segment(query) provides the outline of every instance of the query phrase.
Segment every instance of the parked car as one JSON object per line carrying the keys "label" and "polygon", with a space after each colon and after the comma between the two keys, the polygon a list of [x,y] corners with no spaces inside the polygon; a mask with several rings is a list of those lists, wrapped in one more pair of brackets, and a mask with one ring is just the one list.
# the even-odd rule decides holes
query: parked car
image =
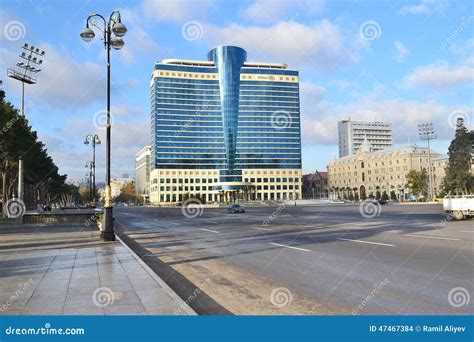
{"label": "parked car", "polygon": [[228,206],[227,211],[229,213],[245,213],[245,211],[244,207],[238,204],[233,204]]}

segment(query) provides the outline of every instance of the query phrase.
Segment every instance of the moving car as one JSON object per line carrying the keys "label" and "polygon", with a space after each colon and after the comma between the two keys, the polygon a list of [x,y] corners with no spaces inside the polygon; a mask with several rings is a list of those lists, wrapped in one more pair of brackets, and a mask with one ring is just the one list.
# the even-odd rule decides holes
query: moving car
{"label": "moving car", "polygon": [[463,195],[461,196],[445,196],[443,199],[443,209],[452,216],[455,220],[462,220],[466,218],[474,217],[474,195]]}
{"label": "moving car", "polygon": [[228,205],[227,212],[230,213],[245,213],[245,211],[244,207],[238,204],[233,204],[229,206]]}

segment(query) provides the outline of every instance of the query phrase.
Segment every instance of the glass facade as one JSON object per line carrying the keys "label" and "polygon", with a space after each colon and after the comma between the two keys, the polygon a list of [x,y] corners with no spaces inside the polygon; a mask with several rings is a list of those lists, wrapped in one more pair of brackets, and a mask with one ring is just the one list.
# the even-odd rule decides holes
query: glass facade
{"label": "glass facade", "polygon": [[[213,169],[218,171],[219,177],[216,189],[244,189],[246,186],[241,171],[249,169],[301,169],[300,113],[298,71],[288,69],[283,64],[251,63],[246,61],[247,54],[242,48],[231,46],[219,46],[209,52],[207,61],[166,60],[155,65],[151,85],[151,161],[152,169]],[[283,119],[284,125],[278,124],[278,116]]]}

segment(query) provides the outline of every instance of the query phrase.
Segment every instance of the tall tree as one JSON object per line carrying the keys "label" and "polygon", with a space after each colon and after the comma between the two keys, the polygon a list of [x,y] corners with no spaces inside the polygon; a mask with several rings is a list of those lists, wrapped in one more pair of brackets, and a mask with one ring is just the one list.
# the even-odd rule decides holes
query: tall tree
{"label": "tall tree", "polygon": [[[65,185],[66,175],[58,174],[58,168],[48,154],[44,144],[38,138],[37,133],[33,131],[26,118],[15,109],[12,104],[5,100],[5,92],[0,89],[0,177],[2,196],[2,202],[4,203],[15,194],[18,180],[18,160],[21,155],[24,165],[24,202],[29,206],[34,206],[36,201],[47,204],[54,202],[60,203],[64,202],[65,194],[69,193],[74,194],[75,188]],[[4,209],[3,215],[7,214]]]}
{"label": "tall tree", "polygon": [[418,196],[422,195],[426,196],[428,188],[428,175],[426,169],[423,168],[421,171],[411,170],[407,173],[406,178],[407,183],[406,183],[405,187],[411,189],[412,193],[418,195]]}
{"label": "tall tree", "polygon": [[447,193],[473,193],[473,177],[471,173],[471,162],[473,154],[473,139],[474,133],[473,131],[469,132],[465,126],[462,118],[457,118],[455,136],[450,145],[448,151],[449,159],[444,180],[444,188]]}
{"label": "tall tree", "polygon": [[120,194],[113,199],[116,202],[121,202],[125,203],[132,202],[136,203],[137,199],[135,188],[135,185],[133,181],[126,183],[122,186]]}

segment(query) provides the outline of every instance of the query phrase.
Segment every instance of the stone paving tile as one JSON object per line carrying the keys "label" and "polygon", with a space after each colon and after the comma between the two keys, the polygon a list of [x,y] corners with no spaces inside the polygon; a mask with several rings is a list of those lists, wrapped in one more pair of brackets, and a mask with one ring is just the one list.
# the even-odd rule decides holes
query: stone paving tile
{"label": "stone paving tile", "polygon": [[29,315],[62,315],[62,307],[54,307],[44,308],[37,307],[39,308],[31,308],[25,307],[21,313],[22,316]]}
{"label": "stone paving tile", "polygon": [[64,303],[64,307],[75,307],[80,308],[94,306],[93,292],[90,294],[74,295],[70,295],[66,298]]}
{"label": "stone paving tile", "polygon": [[144,305],[117,305],[113,304],[104,308],[106,316],[107,315],[147,315],[147,312],[143,306]]}
{"label": "stone paving tile", "polygon": [[166,294],[156,294],[152,295],[153,296],[147,295],[139,295],[147,312],[155,311],[159,310],[163,308],[169,308],[172,312],[179,311],[183,311],[184,313],[184,308],[177,304],[175,300]]}
{"label": "stone paving tile", "polygon": [[138,296],[135,291],[121,291],[118,289],[112,289],[113,292],[114,304],[119,305],[136,305],[141,304],[140,298]]}
{"label": "stone paving tile", "polygon": [[118,283],[113,283],[105,282],[101,281],[101,286],[103,287],[107,287],[115,291],[134,291],[134,287],[129,283],[120,282]]}
{"label": "stone paving tile", "polygon": [[[90,227],[72,227],[19,227],[11,228],[0,227],[0,240],[6,238],[5,245],[11,245],[12,249],[5,249],[0,252],[0,315],[127,315],[172,314],[184,303],[169,295],[169,289],[163,289],[151,275],[120,242],[100,242],[98,231]],[[99,306],[104,302],[98,301],[96,291],[105,291],[106,296],[112,292],[113,301],[104,307]],[[6,228],[16,233],[2,235]]]}
{"label": "stone paving tile", "polygon": [[89,307],[80,308],[74,307],[65,307],[62,313],[64,315],[104,315],[104,309],[96,306],[91,306]]}

